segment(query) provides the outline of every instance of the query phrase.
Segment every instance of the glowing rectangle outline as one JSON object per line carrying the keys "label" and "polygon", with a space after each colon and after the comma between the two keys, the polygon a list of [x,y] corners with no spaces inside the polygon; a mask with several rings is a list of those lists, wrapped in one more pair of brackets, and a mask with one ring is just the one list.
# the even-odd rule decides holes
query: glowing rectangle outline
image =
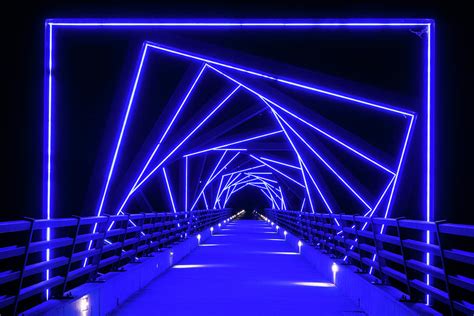
{"label": "glowing rectangle outline", "polygon": [[[44,125],[44,142],[43,147],[45,152],[43,166],[43,217],[49,219],[52,215],[52,204],[54,188],[53,176],[54,172],[52,155],[54,151],[53,130],[54,104],[53,100],[54,86],[53,75],[54,63],[53,42],[54,38],[53,27],[72,28],[96,28],[100,29],[117,27],[121,28],[126,27],[134,28],[138,27],[193,28],[213,28],[217,27],[234,28],[289,28],[325,27],[390,28],[407,28],[415,26],[426,26],[427,39],[424,78],[426,82],[425,89],[426,122],[425,131],[425,144],[424,152],[426,156],[424,176],[425,184],[425,220],[430,221],[435,220],[434,195],[434,145],[434,91],[433,86],[435,73],[433,68],[435,55],[434,42],[434,20],[430,19],[360,19],[278,20],[248,20],[244,21],[228,20],[211,20],[195,22],[181,20],[107,19],[47,19],[45,23],[45,46]],[[51,232],[46,229],[46,240],[51,240]],[[426,232],[426,241],[430,244],[430,234]],[[430,257],[427,253],[426,261],[429,265]],[[46,254],[49,260],[49,249]],[[428,275],[427,283],[431,282]]]}

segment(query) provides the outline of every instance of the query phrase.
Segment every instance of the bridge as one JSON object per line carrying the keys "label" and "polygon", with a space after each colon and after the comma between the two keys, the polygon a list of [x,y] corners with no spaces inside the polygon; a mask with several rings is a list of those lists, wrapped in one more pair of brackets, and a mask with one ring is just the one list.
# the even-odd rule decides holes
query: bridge
{"label": "bridge", "polygon": [[[221,209],[186,212],[132,214],[115,216],[81,217],[44,220],[32,219],[0,223],[0,235],[5,246],[0,249],[1,266],[12,267],[0,274],[2,314],[47,315],[133,315],[146,314],[183,315],[191,312],[196,315],[222,314],[243,315],[314,313],[325,315],[404,315],[471,314],[474,306],[470,304],[474,286],[473,278],[469,278],[474,262],[474,253],[470,250],[474,236],[474,226],[417,221],[405,219],[376,218],[348,215],[337,215],[268,209],[262,212]],[[437,237],[430,245],[419,239],[427,229]],[[54,238],[45,241],[40,233],[48,229],[55,231]],[[423,261],[425,252],[432,252],[434,260],[429,266]],[[45,262],[40,254],[47,250],[55,255]],[[426,285],[424,276],[429,273],[435,282]],[[423,303],[425,295],[430,295],[433,302],[430,306]],[[387,227],[386,233],[380,235],[379,228],[383,225]],[[109,230],[110,222],[115,222],[114,228]],[[48,270],[49,279],[42,278]],[[90,232],[95,224],[98,230]],[[44,299],[48,290],[49,300]]]}
{"label": "bridge", "polygon": [[289,314],[366,315],[473,314],[474,227],[458,214],[460,225],[443,221],[448,210],[437,210],[443,190],[435,190],[436,180],[434,54],[436,48],[433,19],[262,20],[224,20],[52,19],[45,21],[44,65],[43,172],[41,180],[24,173],[15,176],[42,184],[41,203],[21,200],[8,205],[24,204],[0,221],[0,315],[87,315],[186,314],[285,315]]}

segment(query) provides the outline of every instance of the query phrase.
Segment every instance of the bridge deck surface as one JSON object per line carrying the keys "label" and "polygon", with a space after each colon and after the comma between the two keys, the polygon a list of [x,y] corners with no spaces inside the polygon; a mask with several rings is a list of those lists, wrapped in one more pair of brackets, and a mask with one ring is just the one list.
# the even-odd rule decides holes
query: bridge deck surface
{"label": "bridge deck surface", "polygon": [[264,222],[255,220],[238,220],[227,225],[172,268],[152,282],[127,301],[116,311],[114,315],[141,315],[145,314],[162,315],[304,315],[364,315],[355,303],[345,296],[327,280],[323,279],[305,259],[301,257]]}

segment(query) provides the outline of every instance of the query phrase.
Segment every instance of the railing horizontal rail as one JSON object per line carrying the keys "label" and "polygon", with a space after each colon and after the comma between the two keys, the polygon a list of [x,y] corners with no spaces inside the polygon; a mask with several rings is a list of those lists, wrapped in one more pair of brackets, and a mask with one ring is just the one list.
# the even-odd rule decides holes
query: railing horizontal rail
{"label": "railing horizontal rail", "polygon": [[[232,209],[220,209],[218,210],[199,210],[187,212],[140,213],[109,216],[62,218],[46,220],[29,219],[5,222],[0,222],[0,266],[6,270],[0,272],[0,309],[5,309],[7,314],[14,313],[40,303],[46,298],[44,294],[48,289],[52,297],[64,297],[69,290],[85,282],[97,279],[101,274],[116,270],[127,263],[136,261],[140,257],[167,247],[231,216]],[[51,233],[48,241],[45,233],[48,228]],[[48,251],[49,261],[45,258]],[[108,227],[113,223],[112,229]],[[49,277],[45,278],[47,272]]]}
{"label": "railing horizontal rail", "polygon": [[[370,273],[380,279],[382,283],[389,283],[406,293],[408,300],[415,302],[422,301],[426,295],[430,296],[433,306],[443,312],[470,314],[474,314],[474,238],[474,225],[462,225],[440,222],[430,222],[406,219],[382,218],[335,214],[310,213],[298,211],[266,209],[264,212],[266,217],[303,239],[308,243],[359,267],[361,273]],[[430,243],[426,242],[426,235],[430,234]],[[426,262],[427,254],[430,254],[430,263]]]}

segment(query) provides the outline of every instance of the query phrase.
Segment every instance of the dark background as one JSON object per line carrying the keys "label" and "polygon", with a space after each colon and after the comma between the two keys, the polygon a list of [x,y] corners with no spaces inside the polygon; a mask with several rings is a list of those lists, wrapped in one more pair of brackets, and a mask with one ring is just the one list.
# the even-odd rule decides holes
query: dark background
{"label": "dark background", "polygon": [[3,99],[2,106],[0,142],[2,150],[2,164],[0,168],[0,177],[3,189],[1,194],[0,219],[18,216],[38,216],[41,212],[36,209],[41,203],[42,152],[43,80],[43,65],[44,19],[54,17],[98,17],[201,18],[370,18],[394,17],[433,18],[436,22],[436,139],[437,158],[436,163],[436,212],[452,222],[473,222],[470,209],[470,197],[472,166],[469,162],[468,150],[472,143],[468,127],[472,119],[470,108],[472,104],[470,83],[473,70],[471,63],[472,55],[472,25],[467,16],[469,10],[431,1],[412,1],[406,4],[372,3],[368,2],[352,3],[337,2],[305,4],[296,2],[286,3],[233,4],[229,2],[215,3],[210,2],[153,4],[135,1],[133,5],[120,1],[105,3],[82,2],[56,3],[48,0],[31,5],[18,3],[16,8],[7,10],[3,13],[2,60]]}

